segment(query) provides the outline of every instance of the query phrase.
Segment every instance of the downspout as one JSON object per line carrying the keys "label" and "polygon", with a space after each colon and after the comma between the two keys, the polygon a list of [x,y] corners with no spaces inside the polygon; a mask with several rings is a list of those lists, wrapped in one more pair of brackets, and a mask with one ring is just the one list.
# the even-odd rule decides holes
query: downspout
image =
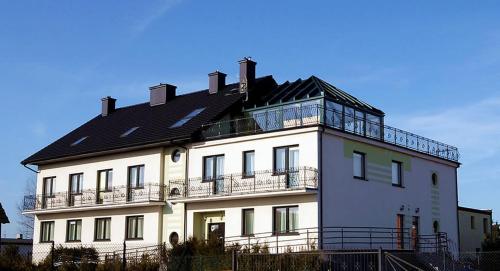
{"label": "downspout", "polygon": [[[165,166],[165,148],[163,147],[161,151],[160,166],[161,166],[160,171],[160,189],[163,187],[165,193]],[[159,244],[162,244],[164,240],[163,239],[163,235],[164,227],[163,225],[165,206],[161,206],[161,211],[159,217],[159,222],[160,226],[159,233]],[[165,197],[163,200],[167,201],[166,200]]]}
{"label": "downspout", "polygon": [[[175,145],[176,147],[181,148],[185,150],[185,181],[186,183],[188,179],[188,175],[189,155],[189,148],[179,145]],[[184,230],[183,237],[183,242],[186,242],[187,238],[186,239],[187,231],[187,214],[186,207],[187,203],[182,203],[184,204],[183,213],[184,211],[183,220],[183,232]]]}
{"label": "downspout", "polygon": [[460,252],[460,232],[459,217],[458,206],[459,208],[458,193],[458,175],[457,170],[458,172],[458,167],[456,167],[455,170],[455,176],[456,196],[457,210],[456,214],[457,228],[457,248],[459,254]]}
{"label": "downspout", "polygon": [[323,149],[322,144],[323,139],[324,127],[320,125],[321,129],[318,134],[318,167],[319,173],[318,190],[319,194],[318,205],[318,238],[319,240],[318,245],[320,250],[324,249],[323,248],[323,188],[322,190],[323,174],[322,166],[323,160],[323,155],[322,157]]}

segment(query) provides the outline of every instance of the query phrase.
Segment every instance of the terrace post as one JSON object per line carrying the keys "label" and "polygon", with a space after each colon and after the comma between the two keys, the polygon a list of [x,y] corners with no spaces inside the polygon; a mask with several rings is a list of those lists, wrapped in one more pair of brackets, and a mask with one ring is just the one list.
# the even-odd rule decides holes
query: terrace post
{"label": "terrace post", "polygon": [[376,270],[381,271],[383,270],[382,267],[382,253],[383,253],[381,248],[379,248],[378,251],[377,255],[378,259],[378,269]]}
{"label": "terrace post", "polygon": [[122,271],[125,271],[126,269],[126,241],[123,242],[123,247],[122,262]]}
{"label": "terrace post", "polygon": [[233,192],[233,174],[231,174],[230,177],[230,194],[234,193]]}

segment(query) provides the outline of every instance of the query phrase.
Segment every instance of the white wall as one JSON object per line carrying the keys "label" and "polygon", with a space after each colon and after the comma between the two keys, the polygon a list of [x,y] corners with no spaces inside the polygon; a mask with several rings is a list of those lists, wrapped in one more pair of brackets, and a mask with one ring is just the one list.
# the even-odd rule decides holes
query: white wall
{"label": "white wall", "polygon": [[273,170],[273,148],[278,147],[292,145],[298,145],[299,149],[299,165],[309,167],[318,168],[317,135],[317,128],[313,129],[301,129],[277,132],[265,134],[239,137],[229,139],[209,141],[191,146],[189,152],[189,166],[188,173],[189,177],[202,177],[203,163],[203,157],[213,155],[224,154],[225,158],[224,167],[225,174],[238,173],[242,172],[243,151],[255,150],[255,171]]}
{"label": "white wall", "polygon": [[42,194],[42,185],[44,177],[56,177],[55,186],[55,192],[67,192],[69,185],[69,174],[83,173],[83,189],[95,189],[97,184],[97,171],[107,169],[113,169],[113,186],[127,185],[128,166],[145,165],[144,183],[161,183],[161,161],[162,148],[157,148],[119,154],[71,161],[39,166],[40,173],[37,176],[37,194]]}
{"label": "white wall", "polygon": [[[403,188],[392,186],[390,179],[390,169],[375,163],[371,163],[367,157],[367,170],[372,172],[367,176],[368,181],[353,178],[353,172],[352,151],[346,156],[345,151],[346,141],[352,146],[352,141],[333,134],[325,134],[323,141],[323,227],[335,227],[339,226],[396,227],[396,214],[405,214],[405,228],[411,228],[411,216],[420,216],[420,234],[433,234],[433,221],[438,220],[440,224],[440,231],[448,233],[448,237],[458,245],[457,218],[457,208],[455,168],[447,164],[421,158],[400,152],[390,150],[386,148],[379,148],[369,144],[363,145],[379,155],[378,159],[389,159],[393,156],[403,160],[409,161],[410,165],[403,165]],[[431,180],[431,176],[435,172],[439,177],[438,187],[433,187]],[[404,210],[399,209],[404,205]]]}

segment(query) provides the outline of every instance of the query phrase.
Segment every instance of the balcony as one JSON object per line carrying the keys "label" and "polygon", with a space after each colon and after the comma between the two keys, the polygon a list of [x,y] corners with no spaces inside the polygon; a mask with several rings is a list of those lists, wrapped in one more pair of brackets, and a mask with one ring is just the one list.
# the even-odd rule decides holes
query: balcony
{"label": "balcony", "polygon": [[352,110],[336,110],[328,107],[328,103],[326,108],[320,103],[306,105],[296,104],[287,107],[283,106],[275,109],[253,111],[248,113],[248,117],[218,122],[210,124],[204,126],[202,134],[205,139],[215,139],[236,136],[249,135],[288,129],[321,125],[350,134],[361,136],[422,153],[454,162],[458,162],[459,156],[458,148],[383,124],[381,118],[370,114]]}
{"label": "balcony", "polygon": [[211,180],[205,180],[202,178],[190,178],[186,180],[173,180],[169,182],[169,199],[172,200],[182,201],[188,199],[201,199],[234,196],[266,194],[287,192],[291,193],[298,192],[312,192],[316,191],[318,183],[318,173],[317,169],[306,167],[300,167],[300,168],[277,172],[271,170],[259,171],[250,176],[242,174],[230,174],[221,176]]}
{"label": "balcony", "polygon": [[164,185],[149,183],[142,187],[132,188],[125,186],[117,186],[113,187],[109,190],[101,191],[94,189],[90,189],[84,190],[80,193],[71,193],[65,192],[55,193],[51,195],[28,195],[24,197],[23,208],[24,212],[42,211],[57,210],[69,208],[99,207],[106,206],[115,206],[127,204],[156,202],[160,203],[164,201],[165,189]]}

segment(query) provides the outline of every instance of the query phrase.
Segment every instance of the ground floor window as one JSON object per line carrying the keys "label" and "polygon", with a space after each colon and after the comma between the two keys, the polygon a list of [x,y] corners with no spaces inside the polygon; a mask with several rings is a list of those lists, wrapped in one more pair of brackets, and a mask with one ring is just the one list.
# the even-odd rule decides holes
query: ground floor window
{"label": "ground floor window", "polygon": [[254,233],[254,209],[243,209],[242,222],[242,235],[253,235]]}
{"label": "ground floor window", "polygon": [[81,241],[81,240],[82,220],[68,220],[67,223],[67,227],[66,238],[67,242],[77,242]]}
{"label": "ground floor window", "polygon": [[41,222],[40,241],[41,242],[50,242],[54,240],[54,221],[47,221],[45,222]]}
{"label": "ground floor window", "polygon": [[143,228],[144,216],[131,216],[126,218],[126,238],[129,239],[143,239]]}
{"label": "ground floor window", "polygon": [[110,239],[111,222],[111,218],[96,218],[95,221],[95,240],[98,241],[109,241]]}
{"label": "ground floor window", "polygon": [[298,227],[298,206],[287,206],[283,207],[274,207],[274,214],[273,218],[274,222],[273,232],[276,234],[286,233],[290,233],[295,232]]}

